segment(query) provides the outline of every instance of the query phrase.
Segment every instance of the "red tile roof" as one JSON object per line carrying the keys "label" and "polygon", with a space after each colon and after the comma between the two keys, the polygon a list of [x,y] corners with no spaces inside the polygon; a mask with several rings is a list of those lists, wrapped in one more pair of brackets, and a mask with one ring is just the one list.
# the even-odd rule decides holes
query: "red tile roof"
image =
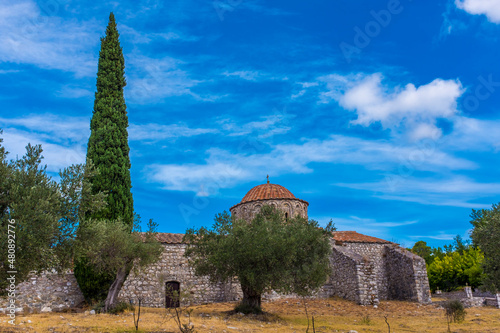
{"label": "red tile roof", "polygon": [[[360,234],[354,231],[337,231],[333,233],[333,238],[336,242],[347,243],[374,243],[387,244],[392,243],[385,240],[370,236]],[[172,244],[183,244],[182,240],[185,234],[167,233],[157,233],[157,238],[161,243]]]}
{"label": "red tile roof", "polygon": [[274,199],[295,199],[295,196],[287,189],[280,185],[267,183],[253,187],[251,190],[249,190],[242,200],[241,203],[253,201],[257,200]]}
{"label": "red tile roof", "polygon": [[162,243],[173,244],[183,244],[182,240],[184,236],[184,234],[169,233],[157,233],[157,237],[158,241]]}
{"label": "red tile roof", "polygon": [[366,235],[360,234],[354,231],[337,231],[333,233],[333,238],[336,242],[347,243],[375,243],[388,244],[392,242]]}

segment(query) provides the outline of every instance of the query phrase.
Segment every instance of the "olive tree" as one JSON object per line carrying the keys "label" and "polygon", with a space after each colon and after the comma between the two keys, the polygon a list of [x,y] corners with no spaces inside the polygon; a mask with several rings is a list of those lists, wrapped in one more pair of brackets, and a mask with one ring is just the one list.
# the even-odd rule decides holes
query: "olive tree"
{"label": "olive tree", "polygon": [[329,261],[331,232],[331,226],[326,230],[318,227],[318,223],[298,216],[284,221],[282,212],[273,207],[264,206],[251,222],[231,217],[227,211],[216,215],[214,225],[210,228],[188,229],[184,239],[188,246],[185,254],[198,276],[209,276],[211,282],[226,281],[235,277],[239,280],[244,297],[237,308],[240,312],[251,313],[261,312],[261,297],[264,292],[272,290],[283,293],[295,293],[300,296],[309,295],[325,283],[330,271]]}

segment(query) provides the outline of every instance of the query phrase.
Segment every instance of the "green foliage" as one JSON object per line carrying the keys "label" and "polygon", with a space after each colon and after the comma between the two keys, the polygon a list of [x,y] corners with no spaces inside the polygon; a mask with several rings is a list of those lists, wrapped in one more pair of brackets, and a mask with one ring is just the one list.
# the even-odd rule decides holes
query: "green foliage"
{"label": "green foliage", "polygon": [[430,248],[425,241],[417,241],[411,250],[411,252],[418,255],[424,259],[427,265],[431,263],[433,259],[431,246]]}
{"label": "green foliage", "polygon": [[29,145],[26,148],[26,154],[20,159],[6,162],[6,153],[2,147],[0,151],[0,172],[2,176],[0,180],[1,191],[0,232],[0,249],[4,255],[0,256],[0,288],[5,287],[9,262],[7,257],[8,235],[8,224],[9,219],[15,220],[15,239],[16,249],[14,266],[18,272],[16,278],[18,282],[25,280],[31,270],[42,271],[48,267],[59,266],[55,253],[59,231],[59,201],[60,197],[57,183],[52,180],[46,173],[46,168],[41,166],[42,154],[42,147]]}
{"label": "green foliage", "polygon": [[217,215],[211,231],[205,228],[187,230],[184,241],[189,244],[186,254],[197,275],[208,275],[213,282],[224,281],[237,277],[244,293],[243,303],[253,308],[260,307],[261,294],[270,290],[285,293],[295,293],[301,296],[308,295],[324,283],[329,273],[330,233],[318,227],[318,222],[298,217],[290,218],[285,224],[282,218],[283,214],[274,207],[264,206],[251,222],[233,218],[226,212]]}
{"label": "green foliage", "polygon": [[[0,146],[0,247],[2,252],[7,254],[7,223],[9,219],[15,220],[16,251],[15,266],[18,272],[16,277],[17,283],[25,280],[31,271],[41,272],[45,270],[54,268],[61,271],[72,266],[72,245],[76,235],[76,226],[79,221],[75,208],[83,198],[77,194],[78,188],[82,186],[81,179],[75,176],[78,172],[83,172],[84,166],[72,166],[74,172],[66,170],[61,173],[61,184],[57,184],[46,172],[46,167],[40,164],[43,158],[41,146],[29,144],[26,148],[26,155],[19,159],[7,162],[5,149]],[[3,255],[0,259],[0,287],[4,286],[7,269],[7,257]],[[92,195],[84,197],[90,207],[98,206],[101,198]]]}
{"label": "green foliage", "polygon": [[471,223],[474,227],[471,233],[471,237],[474,244],[482,249],[484,253],[484,258],[483,267],[485,275],[484,280],[484,286],[489,290],[493,292],[498,292],[500,289],[500,210],[500,204],[494,204],[491,209],[473,210],[471,217],[472,218]]}
{"label": "green foliage", "polygon": [[[93,195],[83,190],[88,175],[92,174],[91,168],[80,165],[74,165],[60,172],[61,179],[59,185],[47,175],[46,167],[41,164],[43,158],[41,146],[28,144],[25,155],[19,159],[7,162],[7,152],[0,144],[0,250],[7,254],[7,223],[9,219],[15,219],[16,253],[15,267],[17,271],[16,280],[19,283],[26,279],[31,271],[41,272],[53,268],[61,270],[72,267],[73,251],[77,227],[82,220],[83,215],[81,207],[86,211],[91,212],[104,205],[102,194]],[[0,261],[0,288],[4,287],[8,264],[6,256],[1,256]]]}
{"label": "green foliage", "polygon": [[442,259],[436,257],[428,267],[428,274],[430,287],[432,291],[439,289],[446,291],[453,291],[468,284],[473,287],[477,287],[481,284],[482,276],[482,270],[481,266],[484,259],[484,253],[478,248],[469,247],[461,254],[455,251],[445,255]]}
{"label": "green foliage", "polygon": [[109,311],[108,312],[108,313],[116,315],[122,313],[126,311],[135,311],[135,307],[131,304],[126,302],[119,302]]}
{"label": "green foliage", "polygon": [[[126,83],[124,73],[124,59],[115,20],[113,13],[111,12],[105,36],[101,40],[93,114],[90,125],[91,133],[88,143],[87,156],[87,161],[95,166],[96,172],[88,177],[90,181],[85,190],[90,191],[94,194],[106,193],[106,204],[86,215],[94,220],[121,221],[127,226],[129,234],[133,225],[133,200],[131,190],[130,164],[127,126],[128,128],[128,120],[123,92]],[[83,286],[85,299],[99,300],[106,294],[114,279],[110,277],[117,272],[107,271],[101,274],[97,273],[101,268],[91,267],[92,259],[86,258],[77,260],[77,267],[75,274],[78,283]],[[123,227],[119,226],[117,230],[121,231]]]}
{"label": "green foliage", "polygon": [[[102,274],[114,274],[120,269],[133,263],[136,269],[146,266],[158,260],[163,248],[156,238],[156,231],[151,229],[144,233],[135,232],[131,233],[128,225],[119,220],[112,222],[101,220],[88,220],[79,228],[79,236],[76,242],[76,253],[78,257],[85,258],[97,273]],[[150,223],[155,223],[150,220]]]}
{"label": "green foliage", "polygon": [[74,272],[77,282],[86,302],[89,304],[102,304],[102,308],[104,304],[103,300],[106,298],[108,291],[115,278],[115,273],[101,272],[97,270],[90,264],[88,259],[84,257],[80,257],[75,263]]}
{"label": "green foliage", "polygon": [[133,223],[133,202],[131,190],[130,166],[127,126],[128,128],[128,120],[123,92],[126,83],[124,73],[124,60],[113,13],[110,13],[109,20],[105,37],[101,38],[101,47],[99,58],[94,106],[91,122],[91,134],[88,142],[87,159],[92,161],[98,172],[91,177],[92,191],[95,195],[100,192],[107,193],[107,205],[97,212],[92,214],[92,218],[96,219],[115,220],[120,219],[131,227]]}
{"label": "green foliage", "polygon": [[455,323],[459,323],[464,321],[466,315],[466,311],[464,308],[463,304],[458,300],[450,300],[446,302],[445,302],[443,306],[445,310],[445,316],[447,317],[448,323],[455,322]]}

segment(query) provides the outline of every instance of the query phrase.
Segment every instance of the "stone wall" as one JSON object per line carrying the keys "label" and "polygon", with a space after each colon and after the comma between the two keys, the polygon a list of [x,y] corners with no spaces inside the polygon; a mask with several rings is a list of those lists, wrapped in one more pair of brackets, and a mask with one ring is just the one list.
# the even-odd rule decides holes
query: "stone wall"
{"label": "stone wall", "polygon": [[182,296],[181,303],[185,305],[189,303],[194,304],[239,300],[242,296],[239,284],[235,282],[211,284],[208,277],[196,277],[193,269],[188,266],[188,262],[184,255],[186,244],[163,244],[164,250],[159,261],[149,266],[138,272],[132,271],[126,280],[118,297],[123,301],[129,302],[131,300],[137,301],[140,297],[144,306],[157,307],[164,307],[166,294],[166,282],[173,281],[179,282]]}
{"label": "stone wall", "polygon": [[259,213],[263,205],[268,205],[273,206],[281,210],[286,216],[284,217],[290,218],[298,215],[307,218],[308,216],[307,210],[308,208],[308,203],[302,200],[298,199],[268,199],[264,200],[257,200],[249,202],[241,203],[234,206],[230,209],[232,215],[249,221],[253,219],[257,213]]}
{"label": "stone wall", "polygon": [[372,243],[345,243],[344,246],[353,252],[363,257],[365,264],[364,274],[363,275],[364,279],[363,283],[367,288],[366,293],[368,293],[367,297],[371,300],[372,303],[378,303],[378,300],[384,300],[388,299],[388,287],[383,254],[386,244]]}
{"label": "stone wall", "polygon": [[425,263],[423,259],[391,243],[371,243],[353,242],[333,246],[332,263],[333,270],[330,280],[333,295],[356,301],[360,304],[378,304],[380,300],[389,300],[393,299],[414,301],[422,303],[431,303],[430,292]]}
{"label": "stone wall", "polygon": [[[379,243],[347,242],[336,244],[332,241],[332,254],[330,260],[332,271],[328,281],[313,297],[322,298],[338,296],[366,305],[376,305],[381,300],[392,299],[407,300],[430,304],[430,295],[425,263],[423,259],[391,243]],[[165,307],[166,283],[173,280],[179,283],[183,296],[183,305],[241,300],[242,296],[240,285],[236,280],[226,283],[211,284],[208,277],[197,277],[184,256],[187,245],[163,243],[164,250],[159,261],[139,271],[132,271],[126,280],[119,295],[120,300],[127,302],[131,300],[136,301],[140,298],[145,306],[156,307]],[[33,312],[56,311],[75,306],[84,301],[73,273],[69,272],[65,274],[45,273],[39,276],[30,276],[29,280],[19,285],[16,308],[28,308]],[[296,295],[284,295],[271,292],[262,296],[264,300],[292,297]],[[7,299],[0,299],[0,309],[7,305]]]}
{"label": "stone wall", "polygon": [[329,283],[331,286],[331,296],[337,296],[360,303],[359,290],[359,286],[357,272],[359,266],[363,259],[362,257],[340,246],[333,246],[332,253],[330,260],[332,271],[329,279]]}
{"label": "stone wall", "polygon": [[388,299],[405,300],[409,300],[426,304],[431,302],[430,291],[425,262],[422,258],[402,248],[394,246],[386,246],[385,251],[385,263],[389,286],[388,295]]}
{"label": "stone wall", "polygon": [[[84,301],[83,295],[72,272],[60,274],[52,272],[44,272],[39,275],[31,274],[27,281],[21,283],[17,286],[16,305],[17,312],[33,312],[37,313],[42,312],[60,311],[65,309],[72,308],[80,304]],[[7,298],[0,298],[0,312],[4,312],[8,302]]]}

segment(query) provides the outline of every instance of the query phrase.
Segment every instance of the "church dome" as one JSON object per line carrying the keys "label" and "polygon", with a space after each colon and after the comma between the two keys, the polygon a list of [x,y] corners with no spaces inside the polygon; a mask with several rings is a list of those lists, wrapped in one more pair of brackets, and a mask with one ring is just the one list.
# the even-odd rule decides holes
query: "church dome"
{"label": "church dome", "polygon": [[239,218],[250,220],[259,212],[263,205],[268,205],[273,206],[283,211],[285,219],[298,215],[307,218],[307,214],[308,202],[297,198],[286,188],[277,184],[271,184],[268,179],[267,183],[256,186],[249,190],[240,202],[232,207],[230,209],[231,214]]}
{"label": "church dome", "polygon": [[247,193],[243,198],[240,203],[251,202],[251,201],[273,199],[297,199],[288,189],[280,185],[267,183],[266,184],[262,184],[254,187],[250,190]]}

